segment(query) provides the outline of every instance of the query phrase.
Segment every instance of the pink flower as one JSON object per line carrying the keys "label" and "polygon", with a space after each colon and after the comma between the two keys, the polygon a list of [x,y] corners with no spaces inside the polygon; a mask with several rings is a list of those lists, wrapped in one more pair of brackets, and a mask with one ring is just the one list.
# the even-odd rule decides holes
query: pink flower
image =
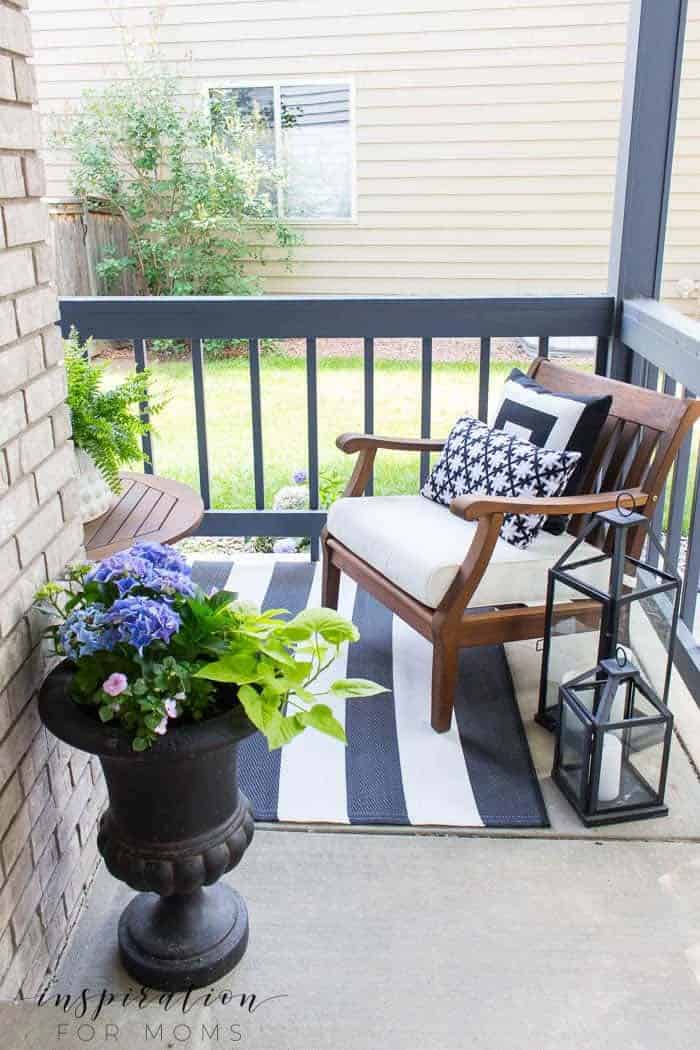
{"label": "pink flower", "polygon": [[166,717],[175,719],[181,715],[181,709],[179,704],[175,698],[170,698],[165,701],[165,707]]}
{"label": "pink flower", "polygon": [[154,730],[155,733],[159,735],[165,735],[167,731],[168,723],[168,718],[166,714],[159,724]]}
{"label": "pink flower", "polygon": [[121,673],[112,673],[103,683],[102,688],[107,694],[113,697],[117,697],[128,688],[128,681],[125,675]]}

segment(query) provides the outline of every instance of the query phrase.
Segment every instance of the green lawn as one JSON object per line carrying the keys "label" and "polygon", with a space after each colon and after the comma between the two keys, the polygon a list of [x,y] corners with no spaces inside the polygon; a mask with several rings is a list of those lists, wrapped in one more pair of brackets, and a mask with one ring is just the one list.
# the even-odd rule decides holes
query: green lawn
{"label": "green lawn", "polygon": [[[254,506],[250,396],[248,365],[246,357],[206,361],[205,378],[212,502],[216,509],[246,509]],[[262,358],[262,400],[266,507],[271,507],[274,493],[289,482],[293,471],[308,466],[305,361],[273,353]],[[191,362],[160,360],[151,364],[159,391],[167,391],[171,400],[155,422],[154,457],[155,471],[197,487],[198,475]],[[319,358],[319,453],[321,467],[335,467],[348,477],[354,457],[346,457],[334,447],[338,433],[363,430],[363,366],[360,358],[344,357]],[[420,366],[417,356],[415,361],[377,360],[375,379],[375,433],[417,437],[420,431]],[[447,363],[433,364],[433,435],[444,436],[462,412],[477,413],[478,367],[475,363]],[[418,455],[404,453],[381,452],[377,459],[375,486],[376,493],[416,493],[418,485]],[[514,363],[502,361],[492,363],[490,382],[493,398]],[[123,361],[112,361],[108,371],[115,379],[131,365]],[[687,533],[692,485],[689,489],[683,530]],[[698,452],[695,444],[691,477]]]}
{"label": "green lawn", "polygon": [[[206,361],[205,384],[212,500],[215,509],[254,507],[252,439],[248,361],[244,358]],[[293,470],[308,467],[305,361],[276,355],[262,359],[262,404],[266,507],[271,505],[275,491],[289,483]],[[167,391],[171,400],[155,421],[153,444],[155,471],[195,486],[198,482],[198,474],[191,364],[186,361],[155,361],[152,367],[159,391]],[[353,457],[346,457],[335,448],[335,437],[344,431],[363,431],[363,367],[359,358],[320,358],[318,377],[319,401],[319,455],[321,467],[334,466],[349,476]],[[420,367],[418,361],[377,361],[375,379],[375,432],[416,437],[420,432]],[[467,410],[476,414],[478,394],[478,366],[467,363],[437,363],[433,373],[433,435],[446,435],[457,416]],[[384,452],[377,459],[375,490],[379,493],[410,493],[418,491],[418,455]],[[492,367],[491,382],[497,390],[513,365],[501,361]],[[109,371],[115,378],[129,366],[122,362],[111,362]]]}

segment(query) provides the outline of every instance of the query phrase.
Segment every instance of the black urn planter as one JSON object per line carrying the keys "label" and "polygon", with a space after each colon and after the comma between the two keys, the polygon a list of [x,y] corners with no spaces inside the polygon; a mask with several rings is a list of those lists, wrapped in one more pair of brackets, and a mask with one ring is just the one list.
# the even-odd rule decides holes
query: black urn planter
{"label": "black urn planter", "polygon": [[254,825],[248,801],[238,789],[236,763],[237,743],[255,730],[240,707],[198,724],[175,726],[146,752],[133,752],[130,734],[122,728],[100,723],[93,709],[78,706],[71,698],[72,667],[64,663],[49,674],[40,692],[39,709],[42,722],[55,736],[76,748],[99,756],[109,792],[109,805],[99,822],[98,847],[110,873],[139,892],[121,914],[118,934],[120,954],[125,969],[142,984],[169,992],[210,984],[231,970],[243,956],[248,942],[248,913],[242,897],[226,885],[215,885],[222,876],[238,864],[252,838]]}

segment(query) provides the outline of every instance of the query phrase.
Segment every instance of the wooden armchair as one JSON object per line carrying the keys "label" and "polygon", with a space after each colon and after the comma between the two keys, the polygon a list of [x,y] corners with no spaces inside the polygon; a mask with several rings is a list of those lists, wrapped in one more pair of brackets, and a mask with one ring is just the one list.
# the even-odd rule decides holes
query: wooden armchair
{"label": "wooden armchair", "polygon": [[[451,724],[459,648],[541,637],[544,632],[547,570],[585,526],[587,514],[614,508],[620,491],[632,492],[635,504],[648,517],[652,517],[679,448],[700,413],[700,403],[604,378],[567,370],[544,359],[536,359],[529,374],[553,391],[586,395],[612,395],[612,406],[582,486],[582,495],[549,499],[511,499],[474,495],[455,498],[448,510],[421,497],[364,497],[378,450],[441,451],[445,441],[344,434],[336,440],[341,451],[359,456],[343,497],[332,506],[323,540],[323,604],[337,609],[341,570],[433,644],[431,723],[436,732],[445,732]],[[538,552],[521,551],[500,540],[499,533],[505,513],[516,512],[572,515],[567,532],[558,538],[542,532],[532,545]],[[589,538],[594,554],[607,549],[604,530],[596,530]],[[644,537],[638,530],[630,536],[629,554],[638,557]],[[419,582],[410,578],[414,564]]]}

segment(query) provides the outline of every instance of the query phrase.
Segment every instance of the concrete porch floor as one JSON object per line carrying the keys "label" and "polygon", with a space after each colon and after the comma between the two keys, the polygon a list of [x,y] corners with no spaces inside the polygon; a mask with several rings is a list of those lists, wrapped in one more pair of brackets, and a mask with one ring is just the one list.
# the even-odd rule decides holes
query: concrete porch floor
{"label": "concrete porch floor", "polygon": [[[0,1045],[8,1049],[123,1045],[135,1050],[153,1046],[200,1048],[233,1045],[231,1026],[243,1045],[260,1050],[405,1050],[409,1047],[499,1050],[597,1050],[603,1043],[618,1050],[695,1050],[700,1022],[700,845],[681,843],[523,840],[260,831],[233,881],[245,895],[252,915],[249,951],[234,974],[216,987],[258,997],[253,1013],[235,1003],[193,1007],[184,1016],[179,1006],[109,1007],[94,1021],[73,1018],[49,1006],[5,1006],[0,1013]],[[78,994],[84,988],[124,993],[133,986],[115,958],[116,919],[131,894],[100,870],[86,912],[58,976],[57,991]]]}
{"label": "concrete porch floor", "polygon": [[[201,1048],[236,1044],[262,1050],[395,1050],[416,1046],[447,1050],[476,1047],[493,1050],[588,1050],[605,1043],[618,1050],[696,1050],[700,1019],[700,709],[678,678],[671,695],[677,728],[668,783],[669,818],[592,830],[583,828],[551,782],[552,737],[533,722],[540,658],[531,642],[507,647],[516,691],[552,825],[548,830],[448,832],[444,829],[351,829],[261,826],[240,867],[228,879],[246,896],[252,921],[249,951],[235,972],[215,988],[258,997],[255,1009],[199,1002],[184,1015],[180,1006],[109,1006],[96,1021],[29,1004],[0,1006],[0,1045],[4,1049],[126,1045],[132,1050],[155,1046]],[[76,995],[85,989],[123,994],[136,986],[121,969],[116,953],[116,919],[132,894],[101,869],[56,978],[55,993]],[[644,653],[654,656],[651,636]]]}

